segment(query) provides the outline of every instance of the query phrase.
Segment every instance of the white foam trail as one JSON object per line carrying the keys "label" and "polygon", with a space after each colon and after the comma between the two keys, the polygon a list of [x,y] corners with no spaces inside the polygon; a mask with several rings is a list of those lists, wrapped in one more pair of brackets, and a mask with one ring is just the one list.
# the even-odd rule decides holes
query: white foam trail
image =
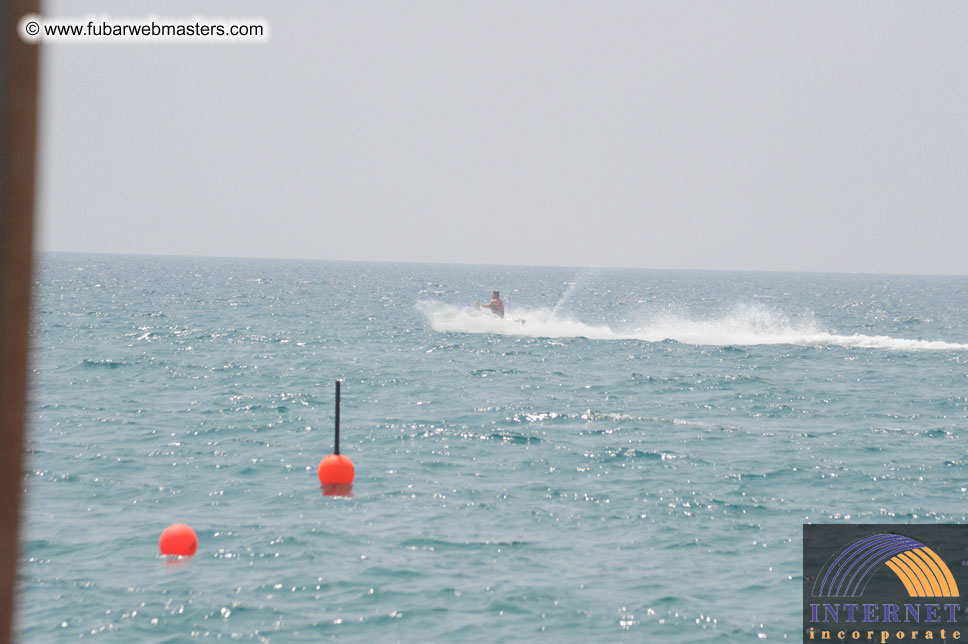
{"label": "white foam trail", "polygon": [[692,319],[676,315],[659,316],[645,323],[616,330],[606,324],[587,324],[571,317],[554,315],[554,310],[546,308],[513,308],[505,320],[476,307],[461,307],[425,300],[416,305],[436,332],[480,333],[549,338],[585,338],[597,340],[637,340],[652,342],[671,340],[694,345],[734,346],[777,345],[829,346],[901,350],[933,350],[968,351],[968,344],[892,337],[884,335],[836,334],[819,329],[811,317],[794,321],[788,315],[757,305],[736,307],[726,314],[706,319]]}

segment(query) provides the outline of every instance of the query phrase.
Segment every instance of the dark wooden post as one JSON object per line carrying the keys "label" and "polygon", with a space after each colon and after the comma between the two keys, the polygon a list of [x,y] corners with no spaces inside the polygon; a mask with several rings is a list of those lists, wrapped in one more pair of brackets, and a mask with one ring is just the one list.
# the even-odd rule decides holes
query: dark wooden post
{"label": "dark wooden post", "polygon": [[37,12],[37,0],[10,0],[0,4],[0,515],[6,523],[0,534],[0,642],[11,642],[16,578],[21,490],[23,483],[23,448],[27,369],[33,226],[37,99],[38,45],[27,44],[19,38],[18,21],[26,14]]}

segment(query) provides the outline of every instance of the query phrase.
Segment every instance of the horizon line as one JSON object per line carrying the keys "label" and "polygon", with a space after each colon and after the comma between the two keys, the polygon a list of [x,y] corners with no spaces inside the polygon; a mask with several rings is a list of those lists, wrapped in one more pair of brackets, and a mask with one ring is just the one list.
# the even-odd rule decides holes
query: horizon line
{"label": "horizon line", "polygon": [[628,266],[587,266],[548,264],[480,263],[465,263],[445,261],[389,260],[256,256],[226,255],[203,255],[168,253],[141,253],[110,251],[47,250],[34,249],[33,253],[35,257],[47,254],[142,257],[154,257],[196,259],[255,260],[302,262],[405,264],[433,266],[471,266],[517,268],[549,268],[579,270],[615,270],[668,271],[738,273],[796,274],[805,275],[840,275],[902,277],[947,277],[966,278],[968,274],[942,273],[901,273],[872,271],[854,272],[839,270],[800,270],[778,269],[722,268],[683,268]]}

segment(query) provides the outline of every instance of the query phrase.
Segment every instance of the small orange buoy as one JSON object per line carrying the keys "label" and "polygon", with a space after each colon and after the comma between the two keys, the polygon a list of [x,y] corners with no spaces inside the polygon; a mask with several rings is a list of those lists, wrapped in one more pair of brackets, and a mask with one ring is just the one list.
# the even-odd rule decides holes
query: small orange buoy
{"label": "small orange buoy", "polygon": [[353,463],[347,456],[339,454],[330,454],[321,461],[318,467],[318,475],[321,485],[325,486],[338,485],[348,485],[353,482],[355,471]]}
{"label": "small orange buoy", "polygon": [[165,555],[170,555],[189,556],[194,555],[197,549],[198,541],[197,536],[193,529],[187,525],[183,524],[173,524],[164,530],[159,540],[160,552]]}

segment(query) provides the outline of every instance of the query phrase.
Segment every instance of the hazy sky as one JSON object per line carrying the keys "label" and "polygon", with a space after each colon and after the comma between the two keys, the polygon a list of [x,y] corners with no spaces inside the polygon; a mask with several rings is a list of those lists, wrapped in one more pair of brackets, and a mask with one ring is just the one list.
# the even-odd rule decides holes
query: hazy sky
{"label": "hazy sky", "polygon": [[43,50],[39,246],[44,250],[586,266],[968,274],[968,2],[856,1],[517,1],[193,3],[166,2],[46,2],[42,13],[51,16],[262,16],[271,23],[271,41],[265,45],[58,44]]}

